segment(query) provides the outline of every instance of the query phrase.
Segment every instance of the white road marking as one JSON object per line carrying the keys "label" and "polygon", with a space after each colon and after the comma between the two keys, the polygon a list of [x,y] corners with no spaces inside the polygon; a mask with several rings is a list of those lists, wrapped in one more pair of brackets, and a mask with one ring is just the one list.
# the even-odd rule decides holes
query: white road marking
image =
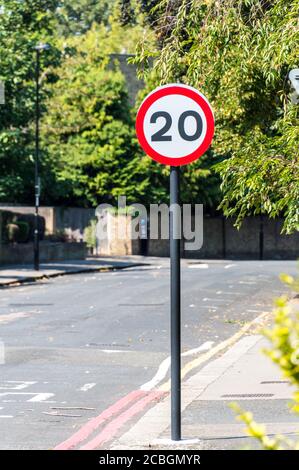
{"label": "white road marking", "polygon": [[11,415],[0,415],[0,419],[3,418],[13,418],[13,416]]}
{"label": "white road marking", "polygon": [[239,284],[252,285],[254,285],[258,283],[255,281],[239,281]]}
{"label": "white road marking", "polygon": [[4,384],[4,386],[0,386],[0,390],[21,390],[26,388],[37,383],[38,382],[30,381],[5,381]]}
{"label": "white road marking", "polygon": [[4,324],[17,320],[17,319],[30,317],[33,313],[37,313],[35,312],[17,312],[15,313],[14,313],[3,315],[0,316],[0,323],[4,323]]}
{"label": "white road marking", "polygon": [[252,313],[259,313],[264,310],[262,309],[258,310],[252,309],[248,309],[245,311]]}
{"label": "white road marking", "polygon": [[[32,396],[33,394],[33,397],[26,401],[31,402],[42,402],[55,395],[52,393],[39,393],[19,392],[3,392],[5,393],[0,393],[0,397],[4,397],[10,395],[18,395],[16,396],[23,395],[28,395]],[[7,403],[7,399],[2,401],[6,401]]]}
{"label": "white road marking", "polygon": [[163,380],[169,370],[171,359],[169,355],[167,358],[163,360],[159,367],[157,372],[153,378],[148,382],[144,384],[140,387],[141,390],[148,391],[152,390],[154,388]]}
{"label": "white road marking", "polygon": [[229,264],[224,266],[225,269],[229,269],[236,266],[236,264]]}
{"label": "white road marking", "polygon": [[205,269],[209,268],[209,265],[207,264],[197,264],[199,265],[195,264],[197,265],[189,265],[188,267],[191,269]]}
{"label": "white road marking", "polygon": [[[167,358],[163,360],[159,367],[157,372],[153,378],[148,382],[144,384],[139,388],[144,391],[149,391],[155,388],[165,377],[170,367],[171,362],[171,358],[169,355]],[[195,354],[200,352],[209,350],[215,342],[208,341],[201,345],[200,347],[192,349],[183,353],[182,356],[187,356]]]}
{"label": "white road marking", "polygon": [[[256,336],[254,338],[250,337],[245,337],[240,340],[225,353],[221,357],[210,362],[202,369],[194,375],[193,375],[182,384],[183,391],[182,412],[194,401],[200,399],[201,395],[208,386],[216,380],[240,358],[249,349],[257,342],[260,337]],[[132,427],[117,440],[117,444],[112,446],[111,450],[115,450],[132,446],[137,447],[152,444],[157,441],[157,435],[164,434],[169,426],[169,417],[170,399],[168,395],[166,399],[159,402],[142,416]],[[220,344],[213,349],[221,347],[221,342]]]}
{"label": "white road marking", "polygon": [[209,350],[213,345],[214,343],[214,341],[208,341],[201,345],[200,347],[189,350],[183,353],[182,354],[183,357],[187,357],[198,353],[200,352]]}
{"label": "white road marking", "polygon": [[108,354],[115,353],[127,353],[131,351],[125,350],[107,350],[103,349],[103,350],[100,351]]}
{"label": "white road marking", "polygon": [[37,393],[39,394],[34,394],[35,396],[31,399],[28,400],[28,402],[41,402],[47,400],[47,399],[52,397],[55,395],[52,393]]}
{"label": "white road marking", "polygon": [[88,383],[84,385],[78,390],[86,392],[87,391],[94,387],[97,384],[95,383]]}

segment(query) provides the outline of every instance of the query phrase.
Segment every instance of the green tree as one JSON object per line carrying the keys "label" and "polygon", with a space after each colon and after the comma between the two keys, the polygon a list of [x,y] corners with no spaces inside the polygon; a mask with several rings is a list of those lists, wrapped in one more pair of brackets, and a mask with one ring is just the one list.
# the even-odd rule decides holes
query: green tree
{"label": "green tree", "polygon": [[[34,150],[33,135],[33,123],[35,115],[35,86],[34,82],[35,66],[35,55],[34,46],[40,41],[50,41],[55,27],[55,20],[54,15],[58,2],[54,0],[29,0],[22,2],[15,0],[0,1],[0,80],[5,84],[5,104],[0,106],[0,200],[4,201],[32,203],[34,190],[32,182],[34,177],[33,154]],[[46,68],[50,62],[55,63],[60,59],[54,46],[51,50],[42,56],[42,68]],[[44,76],[43,79],[54,80],[53,76]]]}
{"label": "green tree", "polygon": [[[153,0],[149,2],[138,0],[140,15],[140,19],[146,27],[154,33],[149,37],[144,35],[141,41],[137,44],[136,55],[131,61],[139,66],[139,77],[145,79],[146,88],[140,93],[139,102],[151,91],[159,85],[183,80],[178,71],[177,75],[167,79],[163,79],[164,69],[167,65],[159,60],[160,57],[164,50],[165,44],[171,39],[176,19],[176,14],[182,0],[174,0],[166,3],[159,0]],[[217,155],[212,151],[208,151],[205,155],[195,162],[181,168],[182,180],[181,199],[183,203],[203,203],[205,212],[211,214],[215,214],[220,201],[220,177],[213,169],[213,165],[222,160],[222,157]],[[158,166],[154,173],[160,173],[160,180],[163,185],[163,189],[160,193],[160,197],[164,202],[168,202],[169,196],[168,186],[169,184],[169,167],[164,168],[160,165],[154,162],[154,166]],[[181,65],[177,64],[178,70]]]}
{"label": "green tree", "polygon": [[64,0],[59,2],[59,6],[57,12],[59,17],[60,29],[63,35],[67,36],[77,34],[81,34],[86,32],[91,28],[94,23],[99,24],[104,24],[107,26],[109,23],[109,17],[117,0]]}
{"label": "green tree", "polygon": [[298,66],[298,42],[299,38],[298,19],[299,8],[297,0],[276,0],[269,2],[262,0],[241,0],[221,2],[214,0],[159,1],[150,13],[158,15],[157,20],[152,25],[157,37],[157,46],[154,52],[141,42],[138,48],[138,61],[143,64],[150,64],[150,57],[155,58],[154,69],[149,76],[158,84],[180,81],[201,89],[211,102],[215,111],[216,121],[216,131],[213,147],[213,154],[223,161],[215,166],[222,179],[223,200],[220,206],[227,216],[237,216],[238,227],[246,215],[264,213],[272,217],[284,216],[284,231],[289,233],[299,228],[299,199],[298,106],[291,105],[288,98],[287,73],[292,68]]}
{"label": "green tree", "polygon": [[60,78],[51,88],[51,97],[48,104],[48,112],[43,121],[43,130],[44,140],[56,179],[56,185],[48,189],[52,199],[58,202],[85,205],[96,205],[101,202],[114,202],[119,195],[126,195],[129,202],[144,199],[149,184],[144,169],[145,164],[138,150],[131,110],[129,105],[125,79],[119,69],[117,61],[111,63],[110,52],[118,52],[125,47],[131,50],[138,34],[138,29],[123,29],[116,21],[108,31],[104,25],[95,26],[83,36],[69,38],[62,66],[54,71]]}

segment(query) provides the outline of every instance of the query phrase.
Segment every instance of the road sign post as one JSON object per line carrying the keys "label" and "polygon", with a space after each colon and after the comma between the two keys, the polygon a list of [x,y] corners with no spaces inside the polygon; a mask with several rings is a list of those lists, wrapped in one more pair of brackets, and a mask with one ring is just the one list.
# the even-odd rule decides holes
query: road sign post
{"label": "road sign post", "polygon": [[171,439],[177,441],[181,439],[181,290],[180,255],[181,237],[180,182],[180,171],[179,166],[191,163],[204,154],[211,144],[214,132],[214,119],[212,109],[206,98],[197,90],[189,86],[178,84],[170,84],[156,89],[145,98],[138,111],[136,122],[136,131],[139,142],[144,151],[153,159],[160,163],[170,166],[170,253],[171,275],[170,289],[171,307],[171,426]]}
{"label": "road sign post", "polygon": [[170,174],[170,249],[171,271],[171,440],[181,440],[181,435],[181,367],[181,296],[180,249],[181,224],[180,203],[180,171],[179,167],[171,167]]}

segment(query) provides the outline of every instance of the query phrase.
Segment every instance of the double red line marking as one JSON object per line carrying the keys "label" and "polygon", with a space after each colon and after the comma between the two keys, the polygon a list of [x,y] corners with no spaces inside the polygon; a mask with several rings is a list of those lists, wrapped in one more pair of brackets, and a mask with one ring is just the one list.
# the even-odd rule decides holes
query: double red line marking
{"label": "double red line marking", "polygon": [[[112,439],[121,427],[137,414],[141,412],[148,404],[154,401],[158,401],[167,394],[167,392],[159,391],[151,391],[135,390],[119,400],[104,411],[101,414],[87,422],[83,427],[69,438],[54,448],[54,450],[69,450],[74,448],[84,441],[86,441],[98,428],[116,415],[117,415],[113,420],[106,424],[100,433],[79,448],[82,450],[91,450],[96,449]],[[133,402],[135,403],[128,408],[127,407]],[[119,414],[122,410],[123,412]]]}

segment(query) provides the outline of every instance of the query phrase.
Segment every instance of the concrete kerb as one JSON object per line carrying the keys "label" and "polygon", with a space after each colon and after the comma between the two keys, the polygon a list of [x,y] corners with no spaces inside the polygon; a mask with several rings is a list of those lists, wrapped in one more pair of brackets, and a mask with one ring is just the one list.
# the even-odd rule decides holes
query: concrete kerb
{"label": "concrete kerb", "polygon": [[15,279],[7,281],[1,281],[0,285],[0,289],[3,289],[20,285],[21,284],[32,283],[36,283],[45,280],[49,279],[68,275],[83,274],[102,272],[108,272],[121,270],[136,267],[145,266],[148,264],[142,263],[127,264],[116,266],[109,265],[105,266],[94,267],[73,269],[72,270],[58,271],[51,273],[41,273],[40,275],[30,276],[24,276],[24,278]]}

